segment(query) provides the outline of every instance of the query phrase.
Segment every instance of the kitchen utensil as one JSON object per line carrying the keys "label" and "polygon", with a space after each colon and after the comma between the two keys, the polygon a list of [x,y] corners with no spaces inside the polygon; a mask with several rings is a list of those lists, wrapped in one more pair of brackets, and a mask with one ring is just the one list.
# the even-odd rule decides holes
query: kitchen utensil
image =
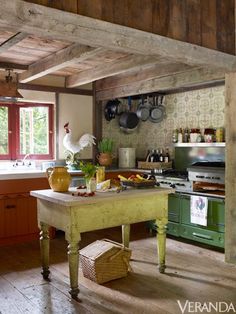
{"label": "kitchen utensil", "polygon": [[115,118],[116,115],[118,114],[119,110],[118,108],[120,104],[120,101],[117,99],[113,99],[115,100],[109,100],[106,105],[104,109],[104,115],[106,120],[109,121],[110,121]]}
{"label": "kitchen utensil", "polygon": [[149,118],[151,105],[148,100],[145,103],[143,96],[142,99],[141,103],[138,107],[136,114],[137,114],[138,118],[140,118],[141,121],[147,121],[148,119]]}
{"label": "kitchen utensil", "polygon": [[125,129],[133,129],[138,125],[139,121],[139,119],[136,113],[130,111],[131,109],[131,97],[128,97],[128,110],[127,112],[123,112],[120,116],[119,123],[120,127],[124,128]]}
{"label": "kitchen utensil", "polygon": [[165,96],[161,95],[159,96],[154,96],[153,99],[153,105],[150,111],[150,113],[149,120],[154,123],[158,123],[162,121],[164,119],[165,115],[165,108],[162,104],[163,98]]}

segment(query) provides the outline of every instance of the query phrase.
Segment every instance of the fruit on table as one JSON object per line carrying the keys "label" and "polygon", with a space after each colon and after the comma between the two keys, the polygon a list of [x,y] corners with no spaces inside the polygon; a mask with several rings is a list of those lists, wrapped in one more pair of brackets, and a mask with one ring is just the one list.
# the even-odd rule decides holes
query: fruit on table
{"label": "fruit on table", "polygon": [[144,182],[151,181],[147,179],[142,177],[141,175],[137,174],[136,175],[132,175],[128,178],[125,177],[121,175],[118,175],[118,177],[121,181],[125,181],[140,182]]}
{"label": "fruit on table", "polygon": [[139,180],[144,181],[150,181],[150,180],[143,177],[138,174],[136,176]]}
{"label": "fruit on table", "polygon": [[118,178],[122,181],[128,181],[128,179],[121,175],[118,175]]}

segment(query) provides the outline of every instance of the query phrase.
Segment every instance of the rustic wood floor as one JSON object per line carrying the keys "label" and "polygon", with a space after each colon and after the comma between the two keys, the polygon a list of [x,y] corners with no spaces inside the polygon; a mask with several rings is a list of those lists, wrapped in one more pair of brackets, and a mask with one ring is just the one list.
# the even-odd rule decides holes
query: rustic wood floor
{"label": "rustic wood floor", "polygon": [[[32,313],[54,313],[58,314],[79,313],[105,314],[110,313],[125,313],[129,314],[138,313],[148,314],[152,313],[159,314],[171,313],[176,314],[181,313],[177,300],[184,306],[185,301],[214,302],[221,301],[229,303],[234,302],[236,308],[236,265],[224,264],[224,254],[219,252],[177,241],[173,239],[167,239],[167,265],[166,274],[157,273],[156,256],[156,241],[154,236],[150,236],[143,226],[136,225],[131,228],[132,271],[127,277],[107,283],[103,285],[99,285],[83,277],[80,269],[80,303],[69,299],[68,288],[69,283],[66,250],[66,243],[62,234],[58,234],[56,238],[51,241],[51,282],[45,282],[40,275],[39,246],[37,241],[29,243],[0,247],[0,314]],[[120,228],[116,228],[82,234],[81,248],[97,239],[106,237],[117,241],[121,240]]]}

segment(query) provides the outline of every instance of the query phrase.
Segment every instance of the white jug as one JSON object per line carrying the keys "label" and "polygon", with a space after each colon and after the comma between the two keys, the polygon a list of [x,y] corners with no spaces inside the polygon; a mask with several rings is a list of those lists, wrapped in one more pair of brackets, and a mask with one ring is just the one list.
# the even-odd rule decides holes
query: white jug
{"label": "white jug", "polygon": [[119,148],[119,168],[135,168],[136,164],[136,149],[134,148]]}

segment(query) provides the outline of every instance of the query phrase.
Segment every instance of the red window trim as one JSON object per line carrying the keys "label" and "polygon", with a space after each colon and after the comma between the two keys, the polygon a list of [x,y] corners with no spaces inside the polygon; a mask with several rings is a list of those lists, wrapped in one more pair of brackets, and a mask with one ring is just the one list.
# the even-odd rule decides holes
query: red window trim
{"label": "red window trim", "polygon": [[12,138],[11,134],[12,130],[12,125],[10,117],[10,113],[11,109],[8,103],[0,103],[0,106],[5,107],[9,108],[8,109],[8,154],[0,154],[0,160],[5,159],[11,159],[11,148],[10,148],[12,144]]}
{"label": "red window trim", "polygon": [[49,111],[49,154],[39,154],[41,155],[34,154],[30,155],[30,159],[45,160],[54,158],[54,133],[53,108],[53,104],[47,103],[33,103],[27,102],[9,103],[5,103],[0,103],[0,106],[4,106],[8,107],[9,112],[8,119],[8,129],[9,131],[8,136],[9,150],[9,154],[4,155],[0,155],[0,160],[9,160],[22,159],[24,156],[24,154],[19,154],[20,149],[19,144],[20,144],[19,139],[19,107],[48,107]]}

